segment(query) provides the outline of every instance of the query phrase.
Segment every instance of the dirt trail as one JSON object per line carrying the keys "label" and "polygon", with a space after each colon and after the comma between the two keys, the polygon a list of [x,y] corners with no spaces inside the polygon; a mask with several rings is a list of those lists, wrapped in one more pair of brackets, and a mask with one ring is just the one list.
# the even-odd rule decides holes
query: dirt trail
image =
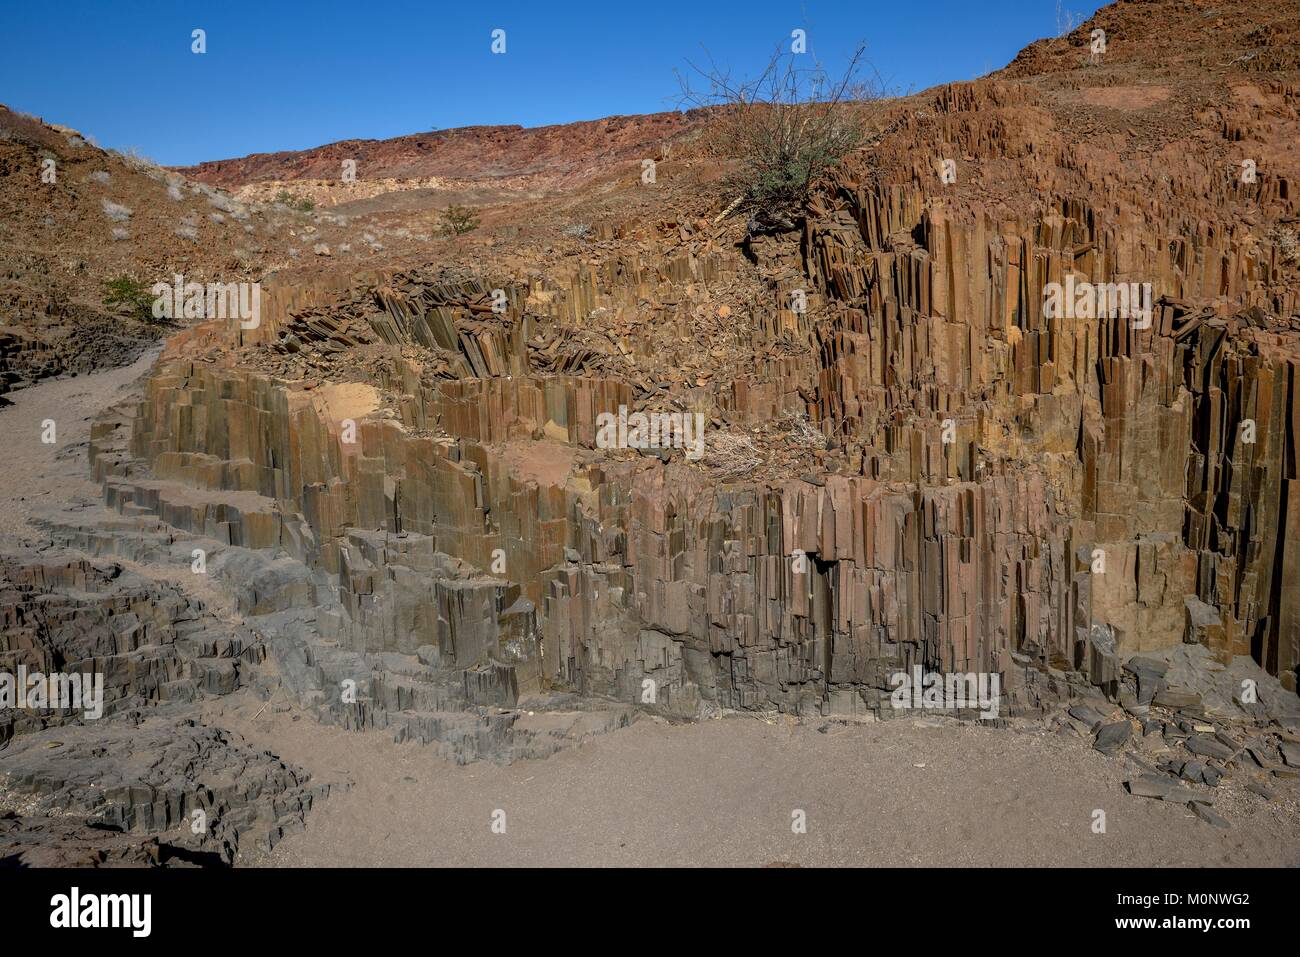
{"label": "dirt trail", "polygon": [[[85,456],[93,417],[122,397],[132,384],[149,369],[161,350],[160,346],[147,350],[136,362],[124,367],[73,377],[45,381],[8,395],[13,404],[0,408],[0,432],[6,439],[0,471],[0,543],[39,541],[41,536],[28,523],[35,509],[64,504],[80,497],[99,502],[102,493],[88,476]],[[54,443],[41,441],[47,419],[54,422]]]}
{"label": "dirt trail", "polygon": [[[761,866],[778,863],[808,866],[1300,866],[1300,811],[1294,806],[1267,803],[1250,795],[1216,795],[1216,807],[1234,823],[1226,832],[1199,820],[1185,807],[1130,796],[1122,789],[1122,765],[1095,752],[1081,739],[908,718],[818,732],[815,725],[783,719],[732,718],[673,726],[650,719],[542,761],[453,767],[419,746],[394,744],[381,733],[349,733],[285,713],[254,715],[260,704],[227,699],[214,703],[208,717],[312,771],[318,780],[350,784],[313,809],[306,832],[289,836],[261,864],[269,866]],[[806,811],[807,833],[792,832],[792,813]],[[1106,811],[1106,834],[1093,833],[1094,810]],[[496,810],[505,810],[506,834],[492,833]]]}

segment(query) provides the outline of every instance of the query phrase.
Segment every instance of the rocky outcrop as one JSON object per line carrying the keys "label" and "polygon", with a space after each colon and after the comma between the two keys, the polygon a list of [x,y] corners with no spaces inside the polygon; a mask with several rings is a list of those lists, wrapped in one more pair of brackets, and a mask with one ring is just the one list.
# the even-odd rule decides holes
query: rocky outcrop
{"label": "rocky outcrop", "polygon": [[[813,206],[803,233],[749,243],[770,297],[747,316],[754,358],[730,375],[685,379],[662,356],[677,322],[700,308],[672,290],[723,285],[746,267],[710,254],[594,267],[510,288],[493,311],[492,281],[392,275],[361,283],[334,304],[276,311],[245,349],[254,370],[235,367],[219,344],[199,363],[190,341],[171,349],[132,422],[131,455],[106,468],[109,503],[238,545],[280,549],[334,578],[350,646],[406,654],[475,623],[446,665],[510,669],[517,689],[565,688],[636,702],[651,681],[655,706],[683,715],[708,707],[778,708],[800,713],[879,712],[893,672],[924,668],[1004,674],[1016,707],[1032,707],[1073,671],[1112,687],[1124,656],[1202,640],[1223,656],[1250,654],[1293,690],[1297,657],[1291,493],[1295,285],[1269,249],[1238,230],[1171,216],[1140,226],[1138,185],[1114,182],[1062,151],[1032,152],[1007,126],[1032,93],[1014,84],[988,82],[943,90],[902,122],[897,140],[923,144],[937,133],[981,151],[990,171],[1011,162],[1060,185],[1061,196],[1013,217],[959,194],[944,198],[919,163],[860,174],[848,167]],[[712,427],[704,459],[610,453],[597,443],[598,416],[619,408],[701,411]],[[790,415],[812,423],[807,474],[778,448],[754,447],[756,481],[724,472],[724,453],[756,423]],[[1149,315],[1052,314],[1050,287],[1139,281],[1150,286]],[[627,372],[617,327],[651,295],[665,321],[640,339]],[[1192,176],[1178,188],[1225,216],[1241,196]],[[455,556],[483,577],[447,601],[437,556]],[[329,375],[372,353],[362,384],[288,378],[296,371]],[[548,343],[578,342],[585,344],[561,374]],[[1048,143],[1068,139],[1041,110]],[[1288,211],[1286,192],[1256,191]],[[516,628],[502,613],[527,606]],[[797,289],[809,309],[788,308]]]}
{"label": "rocky outcrop", "polygon": [[[112,834],[166,834],[169,853],[187,853],[196,863],[228,864],[255,851],[268,851],[287,833],[300,828],[315,799],[326,795],[329,789],[309,786],[307,775],[266,752],[254,751],[229,732],[160,716],[135,716],[98,726],[67,728],[20,737],[4,754],[4,798],[7,805],[18,805],[27,817],[75,817]],[[14,851],[0,843],[0,858]]]}
{"label": "rocky outcrop", "polygon": [[[203,693],[228,694],[240,686],[250,667],[265,659],[264,647],[253,637],[216,620],[177,590],[169,589],[118,566],[98,566],[82,558],[48,553],[40,555],[0,554],[0,671],[13,676],[22,668],[37,674],[89,674],[103,677],[103,716],[168,702],[190,702]],[[16,735],[68,720],[59,714],[6,709],[0,717],[0,745]]]}
{"label": "rocky outcrop", "polygon": [[[230,732],[197,723],[191,707],[202,697],[228,695],[241,687],[258,686],[265,647],[252,632],[216,619],[181,590],[141,576],[117,564],[99,564],[74,554],[0,553],[0,674],[14,683],[0,712],[0,809],[0,863],[157,864],[169,863],[228,864],[256,850],[267,851],[286,833],[302,826],[307,810],[329,789],[310,785],[306,774],[265,752],[252,751]],[[46,676],[78,679],[72,700],[33,699],[29,689]],[[78,849],[73,859],[61,861],[59,848]]]}

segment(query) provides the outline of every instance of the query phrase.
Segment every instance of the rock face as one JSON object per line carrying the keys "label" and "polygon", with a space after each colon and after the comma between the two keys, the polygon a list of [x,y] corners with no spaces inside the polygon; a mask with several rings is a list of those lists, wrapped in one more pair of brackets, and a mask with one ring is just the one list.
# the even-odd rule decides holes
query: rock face
{"label": "rock face", "polygon": [[[741,259],[698,221],[631,252],[528,279],[421,272],[360,277],[349,289],[270,289],[271,317],[250,333],[210,325],[173,339],[138,406],[90,456],[112,508],[237,548],[288,556],[300,583],[294,605],[313,607],[312,634],[359,658],[329,678],[365,684],[359,709],[440,711],[516,704],[521,694],[574,691],[690,716],[715,707],[830,714],[880,713],[896,671],[1000,673],[1013,711],[1054,697],[1071,671],[1113,691],[1123,658],[1192,640],[1224,659],[1249,654],[1293,691],[1300,648],[1295,374],[1300,350],[1296,271],[1266,228],[1296,212],[1288,157],[1249,184],[1217,171],[1229,152],[1267,152],[1274,132],[1297,129],[1294,92],[1231,71],[1200,87],[1232,90],[1220,139],[1170,131],[1118,163],[1133,128],[1123,117],[1086,142],[1044,84],[995,78],[941,89],[896,106],[881,144],[836,171],[797,232],[744,239]],[[698,410],[708,423],[702,458],[605,450],[597,439],[601,414]],[[1068,290],[1109,283],[1150,285],[1150,313],[1101,315],[1078,298],[1052,308],[1053,282]],[[416,657],[447,687],[408,700],[385,655]],[[705,367],[683,376],[680,344],[713,341]],[[931,166],[945,151],[965,155],[956,184],[943,183]],[[742,288],[754,295],[741,315],[724,301]],[[728,317],[732,341],[715,335],[717,317]],[[1008,187],[1031,181],[1034,199]]]}
{"label": "rock face", "polygon": [[266,649],[254,633],[218,620],[176,588],[145,578],[116,564],[98,564],[65,553],[0,553],[0,672],[6,675],[93,675],[102,681],[102,699],[87,707],[6,707],[0,711],[0,865],[161,865],[170,863],[229,864],[253,849],[269,850],[285,833],[302,826],[307,811],[328,789],[309,785],[307,775],[265,752],[255,752],[223,729],[201,726],[190,708],[200,697],[226,695],[257,682]]}
{"label": "rock face", "polygon": [[[137,400],[106,412],[94,426],[88,461],[112,515],[56,510],[43,523],[55,546],[108,560],[187,568],[196,549],[260,643],[141,619],[158,634],[146,644],[95,617],[106,597],[50,603],[38,625],[44,645],[6,648],[56,666],[111,643],[119,707],[233,690],[263,653],[276,669],[258,687],[281,687],[325,721],[432,744],[455,761],[543,756],[651,713],[690,718],[729,708],[844,717],[890,716],[897,673],[995,674],[1003,716],[1043,711],[1088,685],[1129,711],[1119,718],[1087,705],[1069,711],[1112,754],[1160,733],[1198,757],[1134,779],[1133,794],[1195,802],[1181,783],[1211,786],[1242,751],[1196,724],[1224,709],[1253,716],[1258,684],[1272,714],[1293,718],[1300,651],[1300,394],[1300,274],[1294,254],[1298,160],[1279,146],[1300,134],[1294,64],[1273,40],[1297,33],[1282,16],[1262,40],[1220,19],[1215,64],[1174,76],[1136,36],[1209,26],[1171,1],[1111,6],[1095,20],[1116,38],[1102,67],[1088,60],[1087,28],[1027,52],[1003,74],[882,105],[878,137],[820,184],[797,228],[759,234],[721,217],[726,198],[666,188],[651,209],[610,227],[580,256],[523,263],[498,250],[451,265],[267,282],[260,326],[206,323],[173,336]],[[280,793],[291,823],[309,802],[310,789],[289,767],[251,757],[221,738],[170,727],[151,746],[166,754],[197,752]],[[197,806],[164,766],[148,795],[105,811],[119,826],[167,826]],[[83,781],[63,779],[33,742],[16,753],[23,778],[61,806],[96,812]],[[20,566],[11,573],[11,618],[29,620],[32,589],[97,580],[87,566]],[[655,414],[700,417],[705,431],[651,444],[609,440],[610,421]],[[236,786],[201,803],[266,841],[288,826]],[[1268,68],[1228,56],[1260,42]],[[238,175],[256,180],[271,161],[251,158]],[[1186,643],[1208,656],[1178,658]]]}

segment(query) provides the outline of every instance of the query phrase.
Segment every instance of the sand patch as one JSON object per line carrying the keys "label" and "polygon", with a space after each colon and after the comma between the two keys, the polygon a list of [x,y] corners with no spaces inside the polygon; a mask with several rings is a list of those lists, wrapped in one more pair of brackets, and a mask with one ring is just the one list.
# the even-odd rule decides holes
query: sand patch
{"label": "sand patch", "polygon": [[1093,88],[1081,90],[1081,97],[1088,104],[1102,107],[1125,110],[1142,110],[1164,102],[1170,97],[1170,91],[1167,86],[1121,86]]}
{"label": "sand patch", "polygon": [[316,411],[332,422],[347,419],[358,420],[380,409],[380,396],[378,390],[368,384],[360,383],[331,383],[320,387],[311,393],[311,402]]}
{"label": "sand patch", "polygon": [[518,480],[535,482],[540,486],[562,486],[571,471],[575,457],[575,449],[570,446],[556,442],[521,442],[508,442],[503,449],[504,458],[511,475]]}

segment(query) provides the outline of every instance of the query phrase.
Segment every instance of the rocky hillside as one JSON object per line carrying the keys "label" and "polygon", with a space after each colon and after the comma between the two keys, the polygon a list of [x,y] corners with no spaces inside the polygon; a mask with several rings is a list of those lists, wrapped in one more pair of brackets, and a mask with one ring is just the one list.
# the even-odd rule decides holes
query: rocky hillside
{"label": "rocky hillside", "polygon": [[[665,139],[689,127],[689,120],[676,114],[619,118],[531,130],[483,127],[377,142],[338,144],[299,154],[284,153],[209,164],[180,172],[162,169],[148,160],[102,149],[76,131],[0,108],[0,394],[47,377],[124,364],[177,324],[156,323],[129,308],[104,305],[105,284],[122,276],[150,286],[180,273],[190,282],[258,281],[275,272],[343,274],[384,264],[423,264],[442,257],[447,243],[440,211],[453,204],[468,205],[488,224],[502,218],[501,209],[529,205],[563,186],[605,177],[622,168],[638,170],[642,151],[659,158]],[[358,156],[358,184],[341,189],[337,154]],[[482,234],[471,240],[453,237],[455,244],[484,242]],[[517,224],[527,218],[515,213],[504,217]]]}
{"label": "rocky hillside", "polygon": [[441,178],[478,181],[520,179],[557,184],[576,184],[616,162],[655,155],[662,142],[692,127],[697,118],[672,112],[637,116],[617,116],[591,121],[531,128],[516,126],[476,126],[419,133],[385,140],[345,140],[303,151],[284,151],[202,163],[178,171],[198,181],[229,188],[265,181],[281,182],[302,179],[335,180],[340,177],[343,159],[355,160],[357,180]]}
{"label": "rocky hillside", "polygon": [[255,280],[270,266],[287,259],[294,217],[287,210],[271,211],[241,203],[223,191],[168,172],[144,159],[104,150],[78,132],[0,107],[0,393],[48,377],[124,364],[167,331],[169,325],[128,307],[104,305],[106,282],[124,277],[150,286],[180,273],[195,282]]}

